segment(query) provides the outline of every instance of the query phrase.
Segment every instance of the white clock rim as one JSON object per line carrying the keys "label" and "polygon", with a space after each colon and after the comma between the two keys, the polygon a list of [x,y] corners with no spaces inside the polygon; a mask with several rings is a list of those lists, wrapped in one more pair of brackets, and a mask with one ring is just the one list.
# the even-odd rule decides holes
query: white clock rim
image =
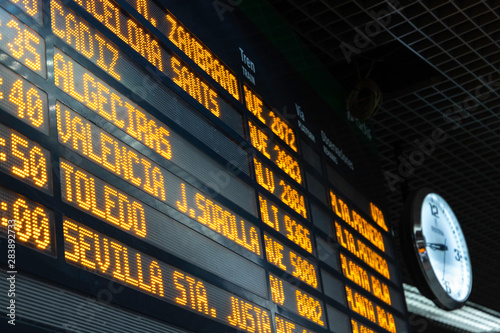
{"label": "white clock rim", "polygon": [[[473,281],[472,266],[470,261],[470,257],[467,246],[468,260],[468,269],[470,273],[470,286],[467,291],[467,295],[462,300],[458,300],[452,297],[444,290],[433,269],[429,260],[419,254],[419,248],[425,248],[425,241],[422,235],[421,208],[425,197],[429,194],[434,194],[440,197],[447,203],[446,200],[432,189],[428,188],[422,188],[416,192],[412,202],[410,219],[411,217],[412,229],[412,243],[413,251],[427,284],[435,298],[433,301],[439,306],[451,310],[459,308],[465,304],[472,290]],[[465,236],[464,234],[464,242],[466,247]],[[451,206],[448,205],[452,211]],[[460,231],[463,233],[460,227]]]}
{"label": "white clock rim", "polygon": [[[423,199],[421,207],[421,214],[424,209],[424,205],[432,198],[439,204],[446,214],[446,218],[451,219],[451,221],[448,221],[454,224],[450,226],[457,231],[458,235],[457,236],[460,240],[460,245],[464,254],[467,259],[466,261],[465,274],[469,274],[469,278],[468,285],[465,287],[468,289],[463,288],[466,292],[466,294],[459,297],[449,296],[458,302],[463,302],[467,300],[470,295],[472,284],[472,268],[470,264],[470,258],[468,249],[464,234],[459,223],[458,219],[448,203],[442,196],[434,192],[429,192]],[[430,259],[430,263],[434,271],[435,271],[434,263]]]}

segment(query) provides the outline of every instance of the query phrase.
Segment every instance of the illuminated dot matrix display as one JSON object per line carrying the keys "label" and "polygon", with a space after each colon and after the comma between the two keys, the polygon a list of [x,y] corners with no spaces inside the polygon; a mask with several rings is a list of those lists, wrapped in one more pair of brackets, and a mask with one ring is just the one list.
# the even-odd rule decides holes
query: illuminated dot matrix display
{"label": "illuminated dot matrix display", "polygon": [[[340,133],[333,139],[357,168],[351,173],[329,163],[317,126],[310,118],[318,108],[331,108],[298,75],[273,47],[244,15],[241,6],[220,7],[220,1],[171,2],[147,0],[0,0],[0,244],[11,244],[15,233],[16,270],[35,284],[48,284],[57,291],[48,296],[24,295],[35,310],[49,304],[69,304],[75,293],[92,300],[110,291],[110,301],[99,305],[109,310],[122,308],[141,325],[154,321],[179,333],[190,331],[269,333],[408,333],[407,315],[389,221],[384,218],[383,201],[355,182],[359,171],[379,164],[367,160],[374,153],[340,122],[332,125]],[[98,333],[109,318],[99,318],[80,307],[72,328]],[[21,319],[54,331],[69,329],[65,323],[28,309]],[[9,257],[0,258],[2,268],[13,260],[12,248]],[[146,331],[162,331],[153,326],[141,327]],[[351,147],[364,158],[358,160]]]}

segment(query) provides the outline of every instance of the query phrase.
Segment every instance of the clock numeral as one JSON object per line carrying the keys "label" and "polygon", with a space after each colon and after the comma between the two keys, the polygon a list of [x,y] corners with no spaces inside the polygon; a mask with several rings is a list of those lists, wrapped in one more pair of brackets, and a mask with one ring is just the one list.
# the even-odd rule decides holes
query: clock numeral
{"label": "clock numeral", "polygon": [[449,294],[451,294],[451,289],[449,281],[444,281],[444,287],[445,291]]}
{"label": "clock numeral", "polygon": [[438,207],[434,204],[430,202],[429,203],[431,211],[431,214],[436,217],[439,217]]}
{"label": "clock numeral", "polygon": [[455,254],[455,258],[454,256],[455,260],[456,260],[460,262],[462,258],[461,251],[457,249],[454,249]]}

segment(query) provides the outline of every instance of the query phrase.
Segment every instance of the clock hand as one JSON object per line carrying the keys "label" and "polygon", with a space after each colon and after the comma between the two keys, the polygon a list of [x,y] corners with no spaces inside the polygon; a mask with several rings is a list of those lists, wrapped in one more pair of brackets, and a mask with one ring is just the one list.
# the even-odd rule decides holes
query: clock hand
{"label": "clock hand", "polygon": [[434,250],[447,251],[448,249],[448,248],[445,244],[433,243],[426,243],[426,246],[428,246],[432,249]]}
{"label": "clock hand", "polygon": [[[444,256],[443,265],[443,280],[445,280],[445,275],[446,259],[446,251],[443,251]],[[445,237],[444,245],[446,248],[446,239]]]}

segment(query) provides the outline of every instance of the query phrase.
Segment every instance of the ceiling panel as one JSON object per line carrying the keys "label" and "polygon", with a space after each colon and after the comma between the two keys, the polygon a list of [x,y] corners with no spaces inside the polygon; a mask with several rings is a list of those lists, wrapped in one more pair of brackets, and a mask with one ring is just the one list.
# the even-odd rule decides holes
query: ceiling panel
{"label": "ceiling panel", "polygon": [[[390,220],[398,233],[397,226],[403,207],[405,188],[412,189],[429,184],[445,196],[461,221],[470,249],[474,271],[474,288],[470,300],[500,312],[500,262],[497,258],[500,249],[500,123],[500,0],[472,0],[371,1],[349,0],[327,1],[269,0],[304,39],[348,92],[356,82],[358,70],[366,72],[373,67],[372,76],[384,90],[384,104],[373,120],[379,146],[383,171],[397,172],[397,152],[414,149],[413,141],[427,139],[435,128],[442,128],[448,135],[448,140],[437,146],[435,151],[404,185],[393,191],[387,187],[386,192],[390,205]],[[344,42],[353,45],[355,36],[378,20],[372,12],[385,11],[385,15],[379,18],[380,32],[369,38],[369,43],[348,63],[339,47]],[[459,124],[450,122],[446,115],[462,118]],[[405,280],[411,284],[411,278],[405,274]]]}

